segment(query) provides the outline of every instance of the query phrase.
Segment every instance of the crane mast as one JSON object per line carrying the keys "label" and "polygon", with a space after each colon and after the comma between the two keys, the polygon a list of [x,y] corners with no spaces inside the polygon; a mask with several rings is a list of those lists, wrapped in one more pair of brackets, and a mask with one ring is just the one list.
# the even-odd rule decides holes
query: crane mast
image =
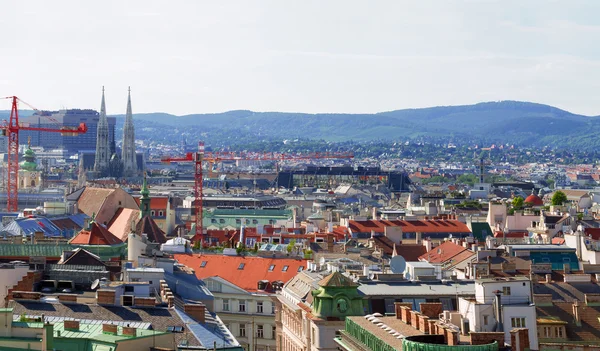
{"label": "crane mast", "polygon": [[12,212],[18,211],[18,178],[19,164],[18,160],[19,144],[19,131],[24,130],[48,132],[60,133],[63,135],[74,136],[88,132],[85,123],[80,123],[78,127],[73,127],[63,126],[59,128],[51,128],[31,127],[27,125],[21,125],[19,119],[18,102],[24,103],[35,111],[39,111],[16,96],[5,97],[12,100],[11,112],[9,121],[0,126],[2,131],[2,135],[8,138],[7,185],[7,211]]}

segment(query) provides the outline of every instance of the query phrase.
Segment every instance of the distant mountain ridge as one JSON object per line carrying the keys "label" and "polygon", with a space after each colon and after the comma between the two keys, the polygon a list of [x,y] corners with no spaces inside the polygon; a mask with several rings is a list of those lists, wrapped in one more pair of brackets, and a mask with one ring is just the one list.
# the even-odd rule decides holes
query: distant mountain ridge
{"label": "distant mountain ridge", "polygon": [[256,112],[245,110],[239,110],[210,114],[196,114],[177,116],[163,113],[141,114],[134,115],[135,119],[172,126],[179,129],[202,128],[207,131],[216,130],[246,131],[263,137],[323,139],[329,141],[345,141],[394,140],[427,136],[458,139],[465,137],[532,146],[558,146],[584,148],[600,146],[600,142],[589,143],[600,131],[600,118],[575,114],[549,105],[517,101],[500,101],[498,102],[484,102],[472,105],[448,106],[397,110],[372,114],[352,114],[322,113],[316,114],[277,112]]}
{"label": "distant mountain ridge", "polygon": [[[173,137],[175,142],[183,134],[191,140],[196,139],[208,140],[218,135],[219,139],[231,135],[232,142],[236,140],[235,134],[258,139],[278,138],[278,140],[295,138],[322,139],[328,141],[346,141],[395,140],[422,137],[434,137],[451,140],[470,139],[481,139],[501,143],[508,143],[526,146],[553,146],[583,149],[600,147],[600,140],[596,140],[600,130],[600,118],[575,114],[549,105],[517,101],[499,101],[495,102],[484,102],[472,105],[448,106],[397,110],[372,114],[353,114],[323,113],[314,114],[279,112],[255,112],[247,110],[237,110],[219,113],[177,116],[166,113],[153,113],[133,114],[137,133],[141,139],[147,133],[161,132],[160,139]],[[172,127],[171,133],[165,134],[163,126]],[[5,118],[0,110],[0,118]]]}

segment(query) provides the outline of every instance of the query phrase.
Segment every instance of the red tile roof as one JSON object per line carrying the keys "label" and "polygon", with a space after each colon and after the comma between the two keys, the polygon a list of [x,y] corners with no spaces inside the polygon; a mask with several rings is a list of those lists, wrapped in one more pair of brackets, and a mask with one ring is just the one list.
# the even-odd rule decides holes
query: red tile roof
{"label": "red tile roof", "polygon": [[600,240],[600,228],[585,228],[584,231],[586,237],[590,237],[594,240]]}
{"label": "red tile roof", "polygon": [[[457,263],[474,254],[471,251],[465,248],[450,241],[448,241],[434,248],[430,251],[420,256],[419,259],[425,261],[432,263],[443,263],[454,259],[454,263]],[[463,251],[469,253],[469,255],[462,255]],[[457,259],[461,259],[460,261]]]}
{"label": "red tile roof", "polygon": [[[150,209],[153,210],[166,210],[168,205],[168,202],[169,198],[167,197],[154,197],[154,196],[150,198]],[[139,207],[140,203],[140,197],[136,197],[135,200]]]}
{"label": "red tile roof", "polygon": [[124,242],[118,238],[111,233],[103,226],[93,222],[91,225],[91,231],[85,230],[80,231],[77,235],[70,240],[70,244],[75,245],[116,245]]}
{"label": "red tile roof", "polygon": [[468,227],[463,223],[457,220],[373,220],[361,221],[349,220],[349,227],[352,232],[367,233],[374,231],[377,233],[384,233],[385,227],[390,226],[394,227],[397,226],[401,226],[404,233],[414,233],[419,232],[424,234],[429,233],[471,233]]}
{"label": "red tile roof", "polygon": [[[306,268],[307,260],[293,259],[280,259],[256,257],[231,256],[217,255],[203,255],[175,254],[174,257],[177,261],[193,269],[197,277],[201,279],[218,276],[247,291],[252,292],[258,291],[258,281],[265,280],[270,282],[281,281],[285,284],[297,274],[299,267]],[[200,267],[203,261],[207,261],[204,267]],[[238,269],[243,262],[244,266],[243,269]],[[269,271],[271,265],[275,266],[273,270]],[[289,267],[283,272],[285,266]]]}
{"label": "red tile roof", "polygon": [[[506,233],[506,238],[521,238],[528,237],[529,233],[526,231],[509,231],[511,232]],[[495,231],[494,236],[496,238],[503,238],[505,234],[504,233],[503,231]]]}
{"label": "red tile roof", "polygon": [[565,243],[565,239],[560,237],[553,237],[551,243],[554,244],[561,245]]}

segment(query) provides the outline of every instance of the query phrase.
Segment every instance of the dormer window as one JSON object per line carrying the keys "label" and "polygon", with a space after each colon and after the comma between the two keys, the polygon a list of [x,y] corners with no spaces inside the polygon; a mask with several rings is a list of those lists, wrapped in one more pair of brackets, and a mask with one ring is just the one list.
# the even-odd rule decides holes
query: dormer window
{"label": "dormer window", "polygon": [[262,280],[258,282],[258,290],[266,290],[268,286],[269,281],[267,280]]}

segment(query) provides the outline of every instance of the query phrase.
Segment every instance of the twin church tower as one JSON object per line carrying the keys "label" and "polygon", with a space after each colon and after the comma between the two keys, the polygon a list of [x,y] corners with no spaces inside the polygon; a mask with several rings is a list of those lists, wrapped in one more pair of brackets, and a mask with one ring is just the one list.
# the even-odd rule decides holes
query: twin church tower
{"label": "twin church tower", "polygon": [[101,177],[107,176],[114,177],[130,177],[138,175],[138,171],[135,146],[135,136],[131,103],[131,91],[129,88],[126,115],[123,130],[123,136],[120,159],[116,153],[111,154],[111,149],[109,134],[109,127],[106,112],[104,88],[103,86],[100,114],[99,120],[97,126],[97,132],[96,149],[94,165],[94,172]]}

